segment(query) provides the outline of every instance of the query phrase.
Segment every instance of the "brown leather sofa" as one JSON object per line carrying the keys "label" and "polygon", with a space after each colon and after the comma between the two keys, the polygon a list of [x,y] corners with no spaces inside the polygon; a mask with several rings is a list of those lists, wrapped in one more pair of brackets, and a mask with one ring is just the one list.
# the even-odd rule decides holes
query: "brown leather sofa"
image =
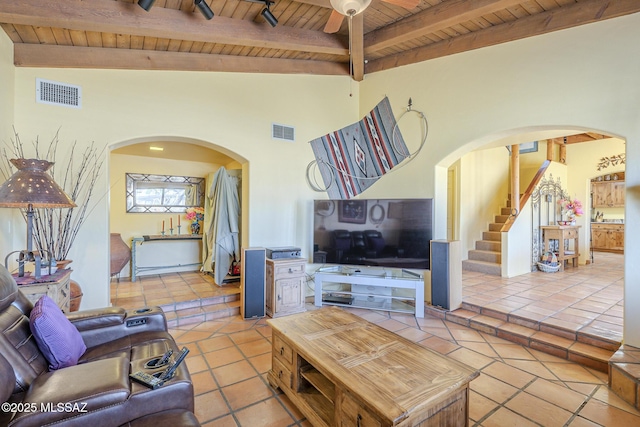
{"label": "brown leather sofa", "polygon": [[29,426],[128,426],[135,427],[172,425],[177,426],[200,426],[193,413],[194,397],[193,386],[185,363],[181,364],[174,377],[155,390],[130,380],[129,374],[141,370],[153,373],[154,369],[145,367],[146,363],[172,349],[176,355],[180,350],[168,332],[163,312],[158,307],[127,311],[117,307],[76,312],[67,315],[72,324],[78,329],[87,348],[77,365],[51,371],[31,332],[29,318],[33,305],[20,291],[13,278],[5,268],[0,265],[0,401],[4,403],[0,412],[0,426],[20,427]]}

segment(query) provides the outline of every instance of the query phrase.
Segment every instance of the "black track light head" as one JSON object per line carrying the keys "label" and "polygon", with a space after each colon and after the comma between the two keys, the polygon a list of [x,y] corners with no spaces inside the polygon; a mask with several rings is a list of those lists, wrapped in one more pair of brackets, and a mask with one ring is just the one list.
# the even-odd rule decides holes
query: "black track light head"
{"label": "black track light head", "polygon": [[266,3],[267,7],[266,8],[262,10],[261,14],[266,21],[267,22],[273,27],[277,26],[278,22],[277,18],[273,15],[269,8],[271,2],[267,1]]}
{"label": "black track light head", "polygon": [[214,13],[206,2],[205,0],[194,0],[194,2],[196,6],[207,20],[209,20],[213,18],[214,17]]}
{"label": "black track light head", "polygon": [[155,0],[138,0],[138,5],[146,11],[148,12],[154,4]]}

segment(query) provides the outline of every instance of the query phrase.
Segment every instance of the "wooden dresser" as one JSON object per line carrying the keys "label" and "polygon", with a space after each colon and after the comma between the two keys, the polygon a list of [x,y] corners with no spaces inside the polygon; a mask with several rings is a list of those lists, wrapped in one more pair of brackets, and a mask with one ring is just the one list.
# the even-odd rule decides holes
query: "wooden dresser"
{"label": "wooden dresser", "polygon": [[68,269],[57,270],[53,275],[42,275],[40,279],[36,279],[30,276],[22,277],[14,277],[18,285],[19,290],[34,304],[44,295],[48,295],[61,309],[64,313],[70,313],[70,277],[72,270]]}
{"label": "wooden dresser", "polygon": [[266,259],[266,314],[271,317],[277,317],[305,311],[306,260],[302,258],[285,258],[276,260],[270,259]]}
{"label": "wooden dresser", "polygon": [[445,426],[468,426],[469,382],[480,374],[475,369],[428,349],[337,307],[333,306],[267,321],[272,328],[272,368],[267,378],[273,387],[279,387],[314,426],[367,427],[416,427]]}

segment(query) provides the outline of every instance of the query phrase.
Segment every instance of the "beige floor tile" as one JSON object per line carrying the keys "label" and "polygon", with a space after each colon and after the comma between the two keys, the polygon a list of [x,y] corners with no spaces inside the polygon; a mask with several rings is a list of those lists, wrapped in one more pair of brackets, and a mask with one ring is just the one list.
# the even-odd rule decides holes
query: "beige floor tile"
{"label": "beige floor tile", "polygon": [[469,418],[476,422],[482,419],[495,410],[500,407],[497,403],[481,395],[474,391],[471,391],[469,401]]}
{"label": "beige floor tile", "polygon": [[609,405],[596,399],[591,399],[578,414],[584,418],[597,423],[605,427],[639,426],[640,426],[640,417],[637,413],[634,414]]}
{"label": "beige floor tile", "polygon": [[257,376],[223,388],[221,390],[227,401],[231,409],[235,411],[253,404],[268,398],[274,396],[273,389],[268,385],[264,383],[261,377]]}
{"label": "beige floor tile", "polygon": [[257,373],[247,360],[243,360],[211,369],[220,387],[224,387],[250,378],[256,376]]}
{"label": "beige floor tile", "polygon": [[470,389],[475,392],[498,403],[502,403],[509,399],[514,395],[519,392],[519,389],[494,378],[488,375],[481,374],[480,376],[473,380],[470,384]]}
{"label": "beige floor tile", "polygon": [[577,411],[588,397],[588,395],[577,392],[566,387],[540,378],[538,378],[524,390],[531,395],[532,395],[554,404],[568,411],[573,412]]}
{"label": "beige floor tile", "polygon": [[276,397],[271,398],[257,403],[235,413],[241,427],[281,427],[290,425],[295,421]]}
{"label": "beige floor tile", "polygon": [[482,369],[482,373],[493,377],[517,388],[522,388],[533,381],[536,377],[529,373],[508,365],[501,362],[495,362],[490,365]]}
{"label": "beige floor tile", "polygon": [[[208,392],[195,397],[195,414],[198,420],[202,423],[216,419],[230,413],[230,411],[219,390]],[[213,425],[218,425],[216,420]]]}
{"label": "beige floor tile", "polygon": [[539,427],[539,425],[532,422],[520,415],[506,408],[501,408],[495,412],[482,422],[482,427]]}
{"label": "beige floor tile", "polygon": [[229,347],[205,353],[204,352],[204,357],[208,364],[211,369],[217,368],[226,365],[240,361],[245,359],[239,348],[235,347]]}
{"label": "beige floor tile", "polygon": [[505,404],[506,407],[530,420],[536,422],[545,427],[562,427],[571,417],[573,413],[566,410],[547,401],[524,392],[519,394]]}

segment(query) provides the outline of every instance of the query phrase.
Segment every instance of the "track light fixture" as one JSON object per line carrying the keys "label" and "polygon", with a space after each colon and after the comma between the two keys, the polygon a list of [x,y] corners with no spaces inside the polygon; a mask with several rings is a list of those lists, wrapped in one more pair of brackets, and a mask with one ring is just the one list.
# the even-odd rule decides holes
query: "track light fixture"
{"label": "track light fixture", "polygon": [[264,2],[266,6],[266,8],[262,10],[261,14],[266,21],[267,22],[273,27],[277,26],[278,22],[277,18],[274,16],[270,10],[270,5],[275,3],[274,2],[269,0],[265,0]]}
{"label": "track light fixture", "polygon": [[206,19],[209,20],[213,18],[214,17],[214,13],[206,2],[205,0],[194,0],[194,2],[197,7]]}
{"label": "track light fixture", "polygon": [[148,12],[154,4],[155,0],[138,0],[138,5],[146,11]]}

